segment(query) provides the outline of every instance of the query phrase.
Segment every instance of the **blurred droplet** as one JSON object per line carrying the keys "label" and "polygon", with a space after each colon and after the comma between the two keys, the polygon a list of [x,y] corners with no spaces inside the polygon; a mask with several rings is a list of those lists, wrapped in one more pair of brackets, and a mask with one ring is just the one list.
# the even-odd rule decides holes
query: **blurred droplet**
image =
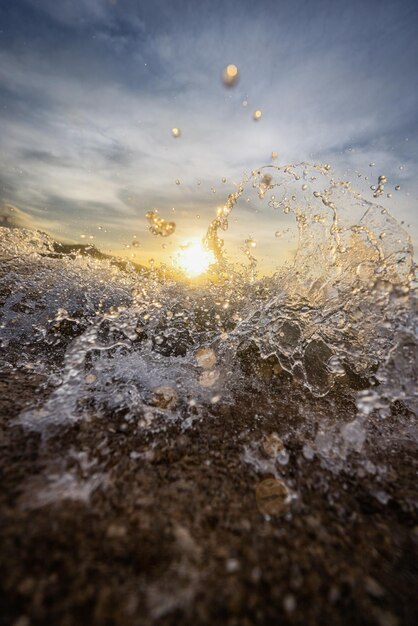
{"label": "blurred droplet", "polygon": [[155,235],[159,235],[163,237],[166,237],[174,233],[176,226],[175,222],[168,221],[163,218],[159,216],[157,208],[146,213],[146,217],[150,225],[149,228],[150,232]]}
{"label": "blurred droplet", "polygon": [[171,130],[173,138],[179,138],[181,136],[181,132],[179,128],[175,127]]}
{"label": "blurred droplet", "polygon": [[226,87],[232,87],[236,85],[239,79],[239,74],[237,66],[233,64],[230,64],[224,69],[223,74],[223,81]]}

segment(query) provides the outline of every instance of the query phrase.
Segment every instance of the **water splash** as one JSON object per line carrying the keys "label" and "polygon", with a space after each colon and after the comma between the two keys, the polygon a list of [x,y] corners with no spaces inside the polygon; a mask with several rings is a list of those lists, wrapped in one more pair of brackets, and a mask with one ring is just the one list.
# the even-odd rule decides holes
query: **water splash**
{"label": "water splash", "polygon": [[[413,280],[414,267],[410,237],[385,208],[363,198],[348,181],[335,180],[329,165],[303,163],[285,166],[269,165],[254,171],[240,182],[208,226],[204,244],[217,260],[215,270],[202,285],[188,284],[154,268],[142,270],[128,263],[105,258],[92,248],[88,254],[66,253],[48,235],[17,229],[2,229],[0,294],[3,302],[0,334],[3,369],[24,368],[43,373],[51,389],[48,399],[37,407],[30,407],[20,415],[19,422],[44,434],[92,414],[99,416],[117,415],[141,429],[160,429],[163,423],[181,419],[185,430],[202,414],[201,408],[225,406],[254,385],[273,398],[285,375],[315,397],[324,397],[336,385],[345,384],[358,408],[354,421],[325,426],[305,446],[307,459],[318,456],[333,463],[363,449],[371,414],[387,419],[395,402],[401,402],[409,411],[416,411],[416,299]],[[293,262],[268,277],[257,279],[256,239],[250,235],[243,243],[245,266],[232,263],[224,239],[232,212],[252,189],[264,211],[278,211],[297,234],[298,244]],[[172,231],[172,225],[151,211],[151,225],[164,237]],[[310,421],[310,412],[306,409],[304,419]]]}
{"label": "water splash", "polygon": [[158,209],[155,209],[146,213],[146,217],[150,225],[149,229],[152,234],[160,236],[165,237],[169,236],[175,232],[176,226],[175,222],[169,221],[159,216]]}

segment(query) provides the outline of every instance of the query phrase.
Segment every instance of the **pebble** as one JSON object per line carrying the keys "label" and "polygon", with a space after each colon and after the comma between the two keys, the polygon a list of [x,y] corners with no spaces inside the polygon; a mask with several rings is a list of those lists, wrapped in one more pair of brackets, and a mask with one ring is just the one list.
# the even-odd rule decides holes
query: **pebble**
{"label": "pebble", "polygon": [[152,404],[162,409],[167,409],[172,410],[177,406],[178,398],[177,392],[174,388],[167,386],[161,386],[153,390],[154,394],[152,398]]}
{"label": "pebble", "polygon": [[273,432],[265,437],[262,443],[263,450],[266,455],[271,458],[275,458],[284,447],[283,442],[276,432]]}
{"label": "pebble", "polygon": [[385,593],[383,588],[380,585],[374,578],[370,577],[366,577],[365,581],[365,588],[368,594],[374,597],[379,598],[383,597]]}
{"label": "pebble", "polygon": [[237,572],[240,568],[240,564],[238,560],[233,558],[231,558],[226,561],[226,571],[229,573],[233,573]]}
{"label": "pebble", "polygon": [[127,533],[126,528],[125,526],[116,524],[110,524],[107,529],[106,534],[108,538],[121,538],[125,537]]}
{"label": "pebble", "polygon": [[199,384],[203,387],[210,387],[214,385],[217,381],[219,379],[220,373],[218,370],[206,370],[200,375],[199,380]]}
{"label": "pebble", "polygon": [[315,453],[313,449],[308,445],[304,445],[302,451],[303,455],[306,460],[313,460]]}
{"label": "pebble", "polygon": [[263,480],[256,485],[256,500],[258,508],[261,514],[272,516],[281,516],[287,513],[289,509],[289,492],[287,487],[284,482],[274,477],[270,477]]}
{"label": "pebble", "polygon": [[284,597],[283,602],[283,607],[286,613],[291,613],[295,610],[296,606],[296,601],[295,597],[291,594],[288,594]]}
{"label": "pebble", "polygon": [[13,622],[12,626],[30,626],[30,621],[28,617],[24,615],[21,615],[17,620]]}
{"label": "pebble", "polygon": [[18,588],[18,592],[23,595],[28,596],[26,595],[31,595],[35,588],[36,584],[36,582],[34,578],[29,577],[24,579],[19,583]]}
{"label": "pebble", "polygon": [[212,348],[204,348],[204,347],[197,350],[195,354],[196,361],[199,367],[206,369],[213,369],[216,363],[216,355]]}

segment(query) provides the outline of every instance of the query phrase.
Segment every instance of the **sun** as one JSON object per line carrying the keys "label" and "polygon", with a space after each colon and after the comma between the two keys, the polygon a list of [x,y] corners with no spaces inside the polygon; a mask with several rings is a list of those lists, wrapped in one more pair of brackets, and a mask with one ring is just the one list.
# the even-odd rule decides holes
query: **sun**
{"label": "sun", "polygon": [[207,249],[200,240],[193,240],[179,247],[173,262],[176,267],[183,272],[190,278],[194,278],[206,272],[209,268],[209,266],[215,262],[215,258],[213,252]]}

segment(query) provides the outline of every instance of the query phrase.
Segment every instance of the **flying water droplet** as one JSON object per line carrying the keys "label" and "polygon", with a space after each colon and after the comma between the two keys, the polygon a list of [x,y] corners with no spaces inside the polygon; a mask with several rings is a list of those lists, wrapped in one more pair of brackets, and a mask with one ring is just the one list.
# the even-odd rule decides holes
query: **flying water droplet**
{"label": "flying water droplet", "polygon": [[237,66],[233,64],[229,64],[223,71],[223,82],[226,87],[233,87],[238,83],[239,79],[239,72]]}

